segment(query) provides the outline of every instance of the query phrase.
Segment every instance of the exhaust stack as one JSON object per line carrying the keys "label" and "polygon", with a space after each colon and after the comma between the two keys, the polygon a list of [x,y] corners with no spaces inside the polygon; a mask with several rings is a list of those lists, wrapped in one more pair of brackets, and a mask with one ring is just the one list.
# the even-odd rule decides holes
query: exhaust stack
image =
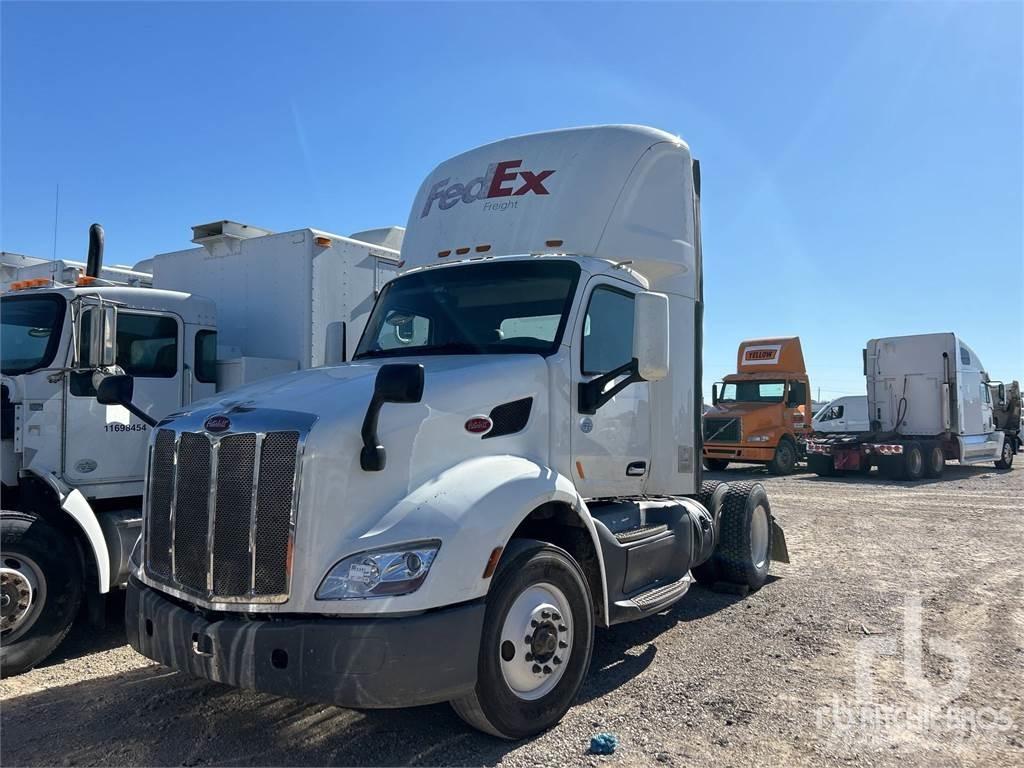
{"label": "exhaust stack", "polygon": [[102,267],[103,261],[104,239],[104,231],[101,225],[97,223],[93,223],[90,227],[89,232],[89,245],[86,269],[86,275],[94,278],[98,277]]}

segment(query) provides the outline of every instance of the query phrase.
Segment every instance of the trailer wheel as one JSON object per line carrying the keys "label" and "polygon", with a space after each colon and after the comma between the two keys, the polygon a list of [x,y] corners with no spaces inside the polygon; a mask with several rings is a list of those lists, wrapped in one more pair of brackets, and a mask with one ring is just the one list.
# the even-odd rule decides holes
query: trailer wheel
{"label": "trailer wheel", "polygon": [[68,632],[78,611],[81,599],[81,576],[77,553],[64,535],[35,514],[4,510],[0,519],[0,678],[26,672],[53,652]]}
{"label": "trailer wheel", "polygon": [[924,446],[925,461],[924,476],[930,478],[938,478],[942,476],[945,466],[945,457],[941,445],[933,443]]}
{"label": "trailer wheel", "polygon": [[758,589],[765,583],[769,571],[773,532],[771,508],[764,487],[759,483],[730,483],[724,499],[721,521],[721,537],[714,559],[718,573],[719,579],[748,587],[752,590]]}
{"label": "trailer wheel", "polygon": [[[722,510],[729,485],[722,481],[707,480],[702,483],[697,499],[705,508],[709,510],[716,525],[720,525]],[[691,574],[699,584],[710,586],[721,580],[715,557],[713,555],[707,561],[691,568]]]}
{"label": "trailer wheel", "polygon": [[573,702],[589,669],[594,637],[593,603],[587,581],[578,564],[564,550],[539,541],[500,566],[489,591],[478,663],[478,679],[474,692],[451,703],[457,714],[469,725],[504,739],[517,739],[535,735],[558,723]]}
{"label": "trailer wheel", "polygon": [[1000,459],[995,462],[995,466],[1000,469],[1008,469],[1012,468],[1015,452],[1013,443],[1009,437],[1005,437],[1002,446]]}
{"label": "trailer wheel", "polygon": [[728,460],[708,458],[704,458],[703,461],[705,468],[710,471],[722,471],[726,469],[730,463]]}
{"label": "trailer wheel", "polygon": [[832,457],[828,455],[816,454],[810,454],[808,457],[808,467],[810,471],[822,477],[831,477],[835,475],[834,461]]}
{"label": "trailer wheel", "polygon": [[767,466],[769,473],[776,475],[789,475],[794,471],[797,459],[797,453],[796,448],[792,440],[788,436],[782,438],[777,445],[774,455],[772,459]]}

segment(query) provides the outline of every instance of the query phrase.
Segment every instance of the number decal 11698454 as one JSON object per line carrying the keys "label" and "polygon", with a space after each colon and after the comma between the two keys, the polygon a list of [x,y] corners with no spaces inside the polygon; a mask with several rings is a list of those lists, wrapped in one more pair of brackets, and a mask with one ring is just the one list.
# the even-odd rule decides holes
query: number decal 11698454
{"label": "number decal 11698454", "polygon": [[121,423],[112,423],[105,425],[105,432],[145,432],[147,429],[147,425],[140,423],[125,424]]}

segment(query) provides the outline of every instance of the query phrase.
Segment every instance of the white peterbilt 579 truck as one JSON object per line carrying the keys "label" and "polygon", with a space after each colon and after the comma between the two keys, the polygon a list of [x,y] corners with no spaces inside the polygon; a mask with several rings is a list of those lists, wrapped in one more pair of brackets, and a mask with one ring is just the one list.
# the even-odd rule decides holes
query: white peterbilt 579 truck
{"label": "white peterbilt 579 truck", "polygon": [[[271,374],[341,361],[353,352],[377,291],[398,270],[401,227],[369,231],[347,238],[308,228],[278,234],[227,220],[193,227],[194,248],[157,256],[133,270],[102,267],[102,228],[91,228],[90,256],[85,271],[62,261],[19,268],[2,300],[2,511],[0,523],[0,675],[23,672],[49,655],[68,631],[84,598],[94,620],[103,618],[103,596],[126,583],[129,555],[141,529],[141,502],[149,431],[156,420],[197,400]],[[97,373],[129,373],[134,391],[132,407],[97,401]]]}
{"label": "white peterbilt 579 truck", "polygon": [[407,267],[379,295],[352,362],[271,379],[174,414],[152,431],[142,540],[134,554],[126,611],[129,642],[142,655],[195,676],[261,691],[361,708],[398,707],[448,701],[469,724],[500,737],[518,739],[557,723],[575,697],[589,666],[596,625],[610,626],[660,612],[684,596],[694,578],[761,587],[772,559],[788,561],[784,539],[761,484],[701,484],[701,364],[702,292],[698,167],[680,138],[634,125],[553,131],[507,139],[455,156],[430,173],[413,203],[402,253]]}

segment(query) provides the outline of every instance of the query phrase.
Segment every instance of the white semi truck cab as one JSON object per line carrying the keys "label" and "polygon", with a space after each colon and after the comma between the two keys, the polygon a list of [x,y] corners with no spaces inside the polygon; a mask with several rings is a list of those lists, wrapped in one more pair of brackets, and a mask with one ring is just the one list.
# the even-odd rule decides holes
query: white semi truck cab
{"label": "white semi truck cab", "polygon": [[260,383],[184,409],[152,430],[143,535],[135,554],[126,610],[129,641],[142,655],[198,677],[284,695],[357,707],[399,707],[449,700],[467,723],[499,737],[519,739],[557,723],[575,698],[589,665],[595,625],[610,626],[659,612],[684,596],[693,580],[736,582],[755,589],[764,584],[771,559],[788,560],[783,536],[760,484],[701,483],[701,268],[698,167],[684,142],[662,131],[634,126],[606,126],[533,134],[489,144],[443,162],[424,182],[412,206],[403,249],[406,270],[382,290],[351,361]]}
{"label": "white semi truck cab", "polygon": [[[102,595],[126,584],[130,552],[140,533],[143,486],[151,429],[161,417],[249,380],[343,360],[352,354],[377,292],[398,268],[401,227],[357,234],[358,240],[311,229],[277,233],[222,220],[192,228],[195,248],[157,256],[147,264],[154,274],[102,266],[103,232],[97,224],[90,230],[90,255],[85,271],[63,263],[22,268],[2,298],[2,463],[3,511],[0,520],[0,672],[5,676],[26,670],[53,651],[69,629],[84,598],[94,619],[103,617]],[[128,278],[136,286],[120,284],[111,278]]]}

